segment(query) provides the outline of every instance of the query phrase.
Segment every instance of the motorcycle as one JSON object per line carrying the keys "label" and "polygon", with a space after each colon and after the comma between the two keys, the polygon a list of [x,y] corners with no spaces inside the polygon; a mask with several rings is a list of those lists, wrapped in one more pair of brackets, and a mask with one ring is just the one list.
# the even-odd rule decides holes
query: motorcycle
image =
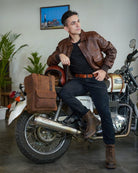
{"label": "motorcycle", "polygon": [[[66,152],[70,145],[73,136],[74,139],[83,138],[83,133],[85,130],[86,126],[85,122],[72,112],[66,104],[59,98],[58,93],[61,88],[58,84],[56,87],[57,97],[57,111],[53,111],[44,113],[35,113],[31,114],[27,112],[26,108],[27,102],[27,98],[23,84],[19,84],[20,91],[15,92],[15,91],[11,93],[10,97],[16,99],[9,108],[10,115],[8,121],[8,126],[18,117],[16,124],[16,131],[15,133],[17,145],[21,152],[29,159],[36,163],[46,163],[55,161],[59,158]],[[128,135],[132,129],[137,136],[138,126],[138,110],[136,104],[134,104],[130,98],[131,94],[137,91],[138,87],[136,80],[137,76],[134,77],[131,71],[130,65],[132,61],[135,61],[138,57],[133,57],[138,51],[135,47],[137,42],[134,39],[130,41],[130,47],[133,48],[133,52],[128,55],[124,65],[113,73],[109,74],[109,78],[105,81],[106,83],[109,96],[109,105],[111,113],[112,120],[116,138],[129,136]],[[76,98],[82,102],[82,104],[92,111],[95,116],[100,120],[100,118],[91,98],[88,94],[84,96],[77,96]],[[97,128],[96,134],[87,140],[92,143],[95,140],[102,139],[102,129],[100,124]],[[49,72],[55,74],[55,69],[51,69],[46,71],[46,76]]]}

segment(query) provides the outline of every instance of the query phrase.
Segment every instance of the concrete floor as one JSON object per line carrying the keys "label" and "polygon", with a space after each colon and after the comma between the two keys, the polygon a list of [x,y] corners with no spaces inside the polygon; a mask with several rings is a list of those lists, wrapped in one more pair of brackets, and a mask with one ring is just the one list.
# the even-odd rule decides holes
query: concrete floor
{"label": "concrete floor", "polygon": [[128,137],[121,139],[116,139],[116,150],[117,168],[114,170],[108,170],[104,167],[105,155],[105,150],[104,145],[102,141],[96,141],[92,143],[73,140],[71,145],[68,151],[58,160],[54,163],[46,164],[35,164],[33,163],[22,155],[17,147],[15,140],[14,131],[14,126],[7,127],[4,120],[0,120],[0,173],[56,173],[108,173],[106,172],[115,173],[138,173],[138,136],[135,136],[132,132]]}

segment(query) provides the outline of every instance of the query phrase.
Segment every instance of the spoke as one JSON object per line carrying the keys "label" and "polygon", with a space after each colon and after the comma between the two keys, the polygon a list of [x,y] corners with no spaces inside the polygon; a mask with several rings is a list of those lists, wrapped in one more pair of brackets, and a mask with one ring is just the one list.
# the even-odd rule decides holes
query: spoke
{"label": "spoke", "polygon": [[[61,137],[61,134],[58,134],[51,142],[47,142],[43,143],[45,142],[39,140],[39,139],[34,137],[34,133],[29,132],[28,134],[27,132],[27,140],[30,146],[35,150],[39,152],[45,153],[54,152],[56,149],[57,151],[58,146],[59,148],[62,143],[63,141],[62,135]],[[45,137],[47,140],[51,140],[49,139],[53,138],[53,134],[49,134],[45,135]]]}
{"label": "spoke", "polygon": [[34,151],[42,154],[46,154],[53,153],[60,149],[64,143],[65,139],[65,134],[61,132],[57,132],[49,130],[48,129],[39,127],[34,125],[33,121],[34,115],[28,119],[28,122],[26,126],[25,132],[26,140],[30,148],[34,150]]}

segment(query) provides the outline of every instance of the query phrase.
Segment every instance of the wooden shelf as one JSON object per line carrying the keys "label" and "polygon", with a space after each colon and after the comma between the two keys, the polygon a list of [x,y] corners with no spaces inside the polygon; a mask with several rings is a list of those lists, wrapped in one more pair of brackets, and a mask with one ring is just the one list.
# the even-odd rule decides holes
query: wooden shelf
{"label": "wooden shelf", "polygon": [[12,100],[9,96],[10,92],[2,92],[1,95],[1,104],[2,106],[6,106],[11,103],[12,103],[13,99]]}

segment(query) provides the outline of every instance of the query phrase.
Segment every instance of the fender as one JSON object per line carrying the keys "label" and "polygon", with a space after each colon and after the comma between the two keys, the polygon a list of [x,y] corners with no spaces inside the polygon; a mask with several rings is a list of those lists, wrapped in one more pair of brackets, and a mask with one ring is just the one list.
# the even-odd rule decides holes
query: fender
{"label": "fender", "polygon": [[[27,100],[25,99],[26,100],[17,103],[17,105],[14,104],[16,103],[17,102],[12,103],[15,105],[13,107],[16,106],[14,107],[16,108],[11,108],[11,112],[8,120],[8,125],[10,125],[14,119],[16,119],[22,112],[26,106],[27,104]],[[93,106],[91,98],[88,96],[77,96],[76,98],[82,102],[82,104],[83,104],[93,112],[93,107],[92,104]]]}
{"label": "fender", "polygon": [[25,107],[26,107],[27,103],[26,98],[24,101],[18,102],[16,106],[15,105],[15,109],[11,111],[8,121],[8,125],[10,125],[14,119],[15,119],[21,114]]}

